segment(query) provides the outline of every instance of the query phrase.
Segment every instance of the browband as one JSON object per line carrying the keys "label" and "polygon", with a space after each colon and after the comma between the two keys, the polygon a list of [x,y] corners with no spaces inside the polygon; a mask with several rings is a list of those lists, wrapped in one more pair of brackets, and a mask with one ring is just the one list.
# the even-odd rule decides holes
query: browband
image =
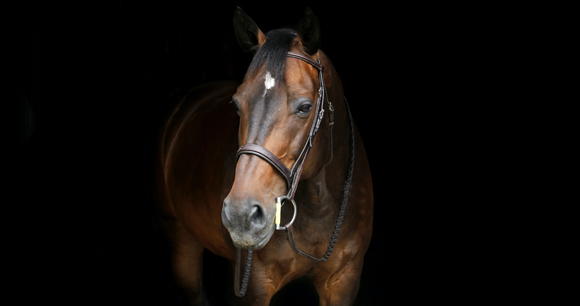
{"label": "browband", "polygon": [[300,53],[295,52],[291,51],[288,51],[287,56],[288,57],[299,59],[308,63],[316,68],[320,71],[323,72],[324,69],[322,65],[318,62],[307,56]]}

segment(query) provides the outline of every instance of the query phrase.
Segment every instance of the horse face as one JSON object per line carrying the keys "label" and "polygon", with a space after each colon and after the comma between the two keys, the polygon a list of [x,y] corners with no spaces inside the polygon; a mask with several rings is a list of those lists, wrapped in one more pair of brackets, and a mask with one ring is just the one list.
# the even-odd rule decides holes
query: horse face
{"label": "horse face", "polygon": [[[319,86],[318,71],[310,65],[302,61],[285,57],[288,51],[307,52],[315,57],[318,50],[318,22],[309,9],[299,24],[297,33],[290,30],[275,30],[264,35],[250,18],[238,8],[234,20],[238,41],[244,50],[257,53],[244,80],[233,97],[233,103],[237,107],[240,120],[238,135],[239,144],[257,144],[274,153],[290,170],[298,158],[305,144],[314,116]],[[263,248],[274,232],[275,208],[275,198],[287,194],[288,188],[286,181],[282,175],[266,161],[256,155],[244,154],[238,158],[233,186],[224,201],[222,211],[222,222],[229,232],[235,246],[240,248],[255,249]],[[303,173],[309,172],[306,165]],[[316,162],[316,157],[309,160]]]}
{"label": "horse face", "polygon": [[[277,79],[265,68],[261,68],[251,77],[247,78],[233,97],[240,117],[239,135],[239,145],[250,143],[259,145],[267,149],[279,158],[288,168],[292,167],[298,158],[306,142],[313,119],[319,84],[317,71],[301,61],[291,59],[287,59],[285,74]],[[237,164],[234,185],[223,203],[222,220],[237,247],[260,249],[267,243],[274,230],[275,206],[275,198],[288,192],[286,182],[282,175],[266,161],[259,157],[245,154],[240,156]]]}

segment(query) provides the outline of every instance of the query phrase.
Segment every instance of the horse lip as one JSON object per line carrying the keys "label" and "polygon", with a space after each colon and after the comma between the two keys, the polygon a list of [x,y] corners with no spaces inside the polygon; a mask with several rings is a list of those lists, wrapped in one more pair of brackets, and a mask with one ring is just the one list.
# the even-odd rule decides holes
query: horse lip
{"label": "horse lip", "polygon": [[233,238],[232,241],[233,243],[236,248],[246,249],[259,250],[265,247],[273,235],[275,231],[275,228],[273,224],[266,233],[260,237],[257,238],[258,242],[251,245],[242,245],[238,244]]}
{"label": "horse lip", "polygon": [[273,235],[275,231],[275,228],[273,224],[270,228],[270,229],[266,234],[264,238],[258,243],[257,243],[253,249],[258,250],[263,248],[269,241]]}

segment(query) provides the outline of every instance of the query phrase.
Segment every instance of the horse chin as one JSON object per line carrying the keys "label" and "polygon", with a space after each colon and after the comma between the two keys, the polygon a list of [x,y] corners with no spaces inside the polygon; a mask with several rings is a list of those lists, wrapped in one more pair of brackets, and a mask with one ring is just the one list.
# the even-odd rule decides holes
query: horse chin
{"label": "horse chin", "polygon": [[259,250],[265,247],[273,235],[275,231],[274,224],[263,236],[252,239],[241,239],[237,235],[230,233],[231,238],[233,243],[236,248],[256,250]]}

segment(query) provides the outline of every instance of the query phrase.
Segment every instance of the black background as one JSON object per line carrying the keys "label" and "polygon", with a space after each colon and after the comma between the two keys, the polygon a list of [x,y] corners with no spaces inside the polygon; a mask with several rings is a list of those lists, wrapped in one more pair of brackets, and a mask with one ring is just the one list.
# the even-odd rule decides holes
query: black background
{"label": "black background", "polygon": [[[497,204],[489,204],[490,195],[507,188],[505,179],[488,180],[498,160],[506,158],[502,143],[513,135],[491,140],[490,132],[505,126],[503,113],[497,99],[513,73],[509,64],[497,75],[498,63],[514,56],[509,46],[518,38],[518,27],[505,27],[510,16],[501,9],[475,5],[461,6],[382,4],[367,6],[351,3],[327,5],[297,1],[268,3],[173,1],[107,1],[103,2],[31,3],[18,7],[14,44],[16,64],[18,132],[12,143],[18,162],[13,191],[19,200],[13,253],[20,263],[13,283],[25,290],[20,299],[80,304],[180,305],[180,296],[170,276],[167,250],[153,217],[150,180],[154,128],[171,99],[199,82],[223,79],[241,80],[251,59],[237,46],[231,21],[237,4],[265,31],[296,24],[308,5],[314,10],[322,27],[322,49],[331,58],[342,79],[355,121],[360,129],[372,169],[375,192],[375,217],[372,244],[367,254],[357,305],[381,305],[397,301],[409,303],[431,301],[458,302],[486,300],[505,289],[510,273],[490,284],[486,279],[496,273],[498,263],[508,261],[498,246],[490,247],[489,235],[503,226],[501,217],[485,218],[497,212]],[[219,303],[227,289],[222,278],[227,262],[209,255],[205,259],[209,298]],[[317,305],[315,292],[300,281],[275,298],[277,305]]]}

